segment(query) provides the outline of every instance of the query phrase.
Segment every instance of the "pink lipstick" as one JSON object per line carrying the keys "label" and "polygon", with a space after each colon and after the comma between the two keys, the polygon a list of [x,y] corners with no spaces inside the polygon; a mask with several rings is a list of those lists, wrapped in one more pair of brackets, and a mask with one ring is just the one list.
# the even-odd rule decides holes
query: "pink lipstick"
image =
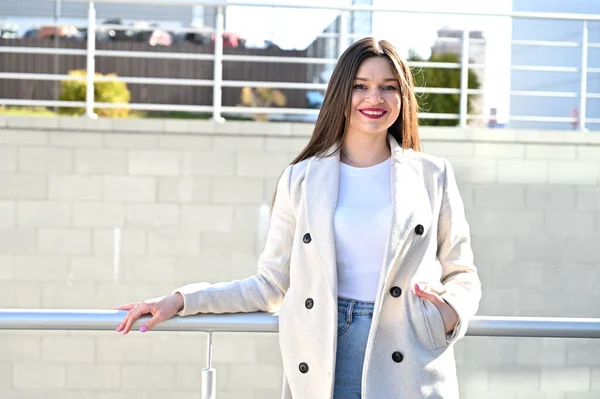
{"label": "pink lipstick", "polygon": [[370,119],[378,119],[383,117],[387,112],[387,111],[381,108],[364,108],[359,110],[360,113],[366,117]]}

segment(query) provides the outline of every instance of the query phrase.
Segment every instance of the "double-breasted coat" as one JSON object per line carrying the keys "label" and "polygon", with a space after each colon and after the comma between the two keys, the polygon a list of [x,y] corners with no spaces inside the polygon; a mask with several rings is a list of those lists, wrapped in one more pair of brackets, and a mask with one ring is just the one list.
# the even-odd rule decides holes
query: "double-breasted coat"
{"label": "double-breasted coat", "polygon": [[[391,153],[392,218],[363,366],[362,399],[389,399],[458,398],[458,386],[453,349],[454,343],[464,336],[470,318],[476,313],[481,295],[480,283],[473,260],[468,224],[465,217],[463,204],[450,164],[445,159],[401,148],[392,136],[388,135]],[[284,371],[283,399],[332,399],[334,383],[337,336],[337,280],[335,243],[333,220],[338,194],[340,153],[332,155],[311,158],[287,167],[279,180],[265,247],[259,258],[257,274],[245,279],[215,284],[195,283],[174,290],[184,296],[184,308],[179,314],[252,312],[256,311],[279,312],[279,339]],[[433,303],[417,296],[412,288],[414,282],[426,283],[457,311],[459,321],[452,334],[446,334],[441,315]]]}

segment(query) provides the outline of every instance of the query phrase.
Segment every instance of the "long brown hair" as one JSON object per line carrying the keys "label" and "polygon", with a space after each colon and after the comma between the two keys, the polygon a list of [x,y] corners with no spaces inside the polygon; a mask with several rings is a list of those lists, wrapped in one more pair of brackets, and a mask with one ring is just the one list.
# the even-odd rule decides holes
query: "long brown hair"
{"label": "long brown hair", "polygon": [[[352,88],[357,71],[365,59],[375,57],[386,57],[390,63],[392,71],[400,86],[401,100],[401,108],[398,118],[388,129],[388,133],[392,134],[402,148],[420,151],[420,141],[418,133],[418,105],[414,90],[413,77],[407,62],[403,60],[394,46],[386,40],[377,40],[372,37],[366,37],[357,41],[347,48],[338,61],[329,81],[322,106],[320,111],[309,143],[290,164],[295,164],[314,156],[330,156],[340,151],[343,146],[339,145],[336,151],[330,154],[326,154],[336,143],[340,144],[344,142],[350,119],[344,115],[351,115],[352,99]],[[275,199],[276,191],[273,198],[273,204]]]}
{"label": "long brown hair", "polygon": [[[332,155],[326,152],[336,144],[343,143],[348,127],[349,119],[344,115],[350,115],[352,108],[352,86],[359,67],[365,59],[373,57],[384,57],[388,59],[395,77],[400,85],[401,106],[398,118],[388,129],[388,133],[392,134],[402,148],[411,148],[416,151],[420,151],[419,128],[417,113],[419,108],[414,90],[413,76],[407,63],[402,59],[393,45],[385,40],[377,40],[371,37],[366,37],[354,43],[344,51],[333,71],[313,133],[307,145],[292,162],[292,165],[314,156]],[[339,145],[337,152],[341,149]]]}

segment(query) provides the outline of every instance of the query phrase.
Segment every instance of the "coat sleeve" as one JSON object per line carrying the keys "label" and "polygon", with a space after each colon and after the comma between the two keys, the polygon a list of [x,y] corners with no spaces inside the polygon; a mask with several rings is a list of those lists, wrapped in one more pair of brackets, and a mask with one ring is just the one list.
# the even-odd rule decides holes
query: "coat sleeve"
{"label": "coat sleeve", "polygon": [[481,284],[474,263],[470,237],[470,230],[465,215],[463,202],[459,192],[453,170],[449,162],[444,160],[445,167],[443,193],[438,224],[438,243],[437,254],[442,267],[442,277],[441,281],[444,286],[445,291],[441,296],[457,313],[459,320],[454,330],[448,337],[448,343],[455,341],[464,337],[467,330],[469,320],[474,316],[478,309],[481,296]]}
{"label": "coat sleeve", "polygon": [[293,164],[285,169],[277,184],[277,192],[271,215],[270,225],[265,246],[259,258],[257,274],[245,279],[214,284],[204,283],[193,283],[176,289],[172,293],[180,293],[184,299],[184,307],[178,314],[183,316],[201,313],[236,313],[262,311],[271,312],[278,310],[284,295],[289,286],[289,266],[296,220],[293,212],[290,199],[290,183]]}

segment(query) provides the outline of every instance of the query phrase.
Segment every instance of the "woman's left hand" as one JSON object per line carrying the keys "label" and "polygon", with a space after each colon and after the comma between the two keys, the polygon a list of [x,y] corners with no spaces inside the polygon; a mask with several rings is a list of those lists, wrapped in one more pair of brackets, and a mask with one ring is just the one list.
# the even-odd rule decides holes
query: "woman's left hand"
{"label": "woman's left hand", "polygon": [[455,328],[458,322],[458,316],[454,309],[447,303],[441,298],[441,296],[435,293],[421,289],[418,283],[415,283],[414,286],[415,293],[420,297],[430,301],[437,307],[442,317],[444,324],[446,333],[452,332]]}

